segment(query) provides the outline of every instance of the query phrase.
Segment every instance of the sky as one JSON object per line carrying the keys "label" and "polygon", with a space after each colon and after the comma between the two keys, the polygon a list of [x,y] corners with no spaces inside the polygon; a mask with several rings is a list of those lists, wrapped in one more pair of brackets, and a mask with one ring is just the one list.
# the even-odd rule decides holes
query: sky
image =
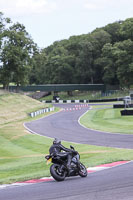
{"label": "sky", "polygon": [[92,32],[94,29],[102,27],[108,24],[120,20],[124,20],[133,17],[133,0],[0,0],[0,11],[4,13],[4,17],[10,17],[13,23],[19,22],[24,25],[27,31],[30,35],[35,43],[41,48],[44,48],[52,44],[53,42],[62,40],[67,39],[71,36],[85,34]]}

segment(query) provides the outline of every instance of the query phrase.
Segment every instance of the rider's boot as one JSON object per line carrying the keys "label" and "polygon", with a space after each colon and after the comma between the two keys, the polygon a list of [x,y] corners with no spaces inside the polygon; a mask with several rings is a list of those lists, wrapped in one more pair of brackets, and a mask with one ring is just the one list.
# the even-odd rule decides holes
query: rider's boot
{"label": "rider's boot", "polygon": [[68,175],[69,176],[70,176],[70,172],[71,168],[69,164],[67,165]]}

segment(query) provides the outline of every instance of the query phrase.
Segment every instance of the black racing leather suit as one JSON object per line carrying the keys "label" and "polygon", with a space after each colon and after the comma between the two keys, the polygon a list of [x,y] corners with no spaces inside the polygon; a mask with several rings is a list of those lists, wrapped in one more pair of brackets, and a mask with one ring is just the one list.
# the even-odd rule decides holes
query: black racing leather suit
{"label": "black racing leather suit", "polygon": [[[70,168],[70,166],[72,155],[73,150],[66,148],[61,144],[54,144],[50,147],[49,152],[50,154],[57,155],[58,157],[58,155],[63,158],[65,158],[66,156],[67,160],[67,167]],[[66,152],[61,152],[61,151],[65,151]]]}

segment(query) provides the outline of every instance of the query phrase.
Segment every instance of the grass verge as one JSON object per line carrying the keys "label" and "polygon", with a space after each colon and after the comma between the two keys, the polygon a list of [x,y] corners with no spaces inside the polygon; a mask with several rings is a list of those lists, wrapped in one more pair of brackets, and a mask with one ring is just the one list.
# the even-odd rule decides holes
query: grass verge
{"label": "grass verge", "polygon": [[[48,154],[48,150],[52,142],[52,140],[48,138],[37,135],[30,134],[23,126],[23,122],[33,120],[26,114],[30,111],[39,109],[48,106],[37,101],[25,96],[17,94],[8,94],[0,96],[0,184],[9,183],[47,176],[49,176],[49,166],[47,166],[44,157],[44,155]],[[74,146],[76,150],[80,152],[81,156],[81,160],[87,167],[122,160],[133,160],[133,150],[116,149],[114,148],[100,147],[87,145],[75,144]],[[70,143],[64,142],[62,143],[67,147],[69,147]],[[40,115],[42,116],[36,117],[36,119],[41,117],[46,115]]]}
{"label": "grass verge", "polygon": [[95,107],[94,105],[93,109],[88,111],[80,120],[81,124],[82,124],[88,128],[104,131],[109,132],[118,133],[129,134],[133,134],[133,116],[121,116],[120,111],[122,109],[115,109],[111,108],[99,109],[100,108],[105,108],[102,106],[103,105]]}

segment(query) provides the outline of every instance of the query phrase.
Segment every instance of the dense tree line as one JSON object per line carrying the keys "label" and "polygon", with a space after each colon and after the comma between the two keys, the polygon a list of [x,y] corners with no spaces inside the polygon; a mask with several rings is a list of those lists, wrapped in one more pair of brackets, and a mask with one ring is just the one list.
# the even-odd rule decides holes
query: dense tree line
{"label": "dense tree line", "polygon": [[34,62],[32,74],[30,78],[30,83],[42,84],[51,83],[85,83],[83,84],[92,83],[103,83],[107,84],[124,86],[129,87],[133,84],[133,17],[124,21],[115,22],[104,27],[95,29],[94,31],[88,34],[84,34],[79,36],[71,36],[68,40],[56,41],[50,46],[46,48],[42,49],[40,53],[34,56]]}
{"label": "dense tree line", "polygon": [[1,50],[0,55],[1,62],[0,71],[0,81],[4,86],[8,86],[11,81],[18,85],[29,84],[56,84],[69,83],[73,84],[103,83],[113,85],[119,85],[122,87],[130,87],[133,83],[133,18],[126,19],[125,21],[119,21],[109,24],[104,27],[95,29],[93,32],[77,36],[73,36],[66,40],[57,41],[46,48],[39,50],[37,46],[26,31],[24,26],[18,23],[8,27],[8,29],[4,27],[7,23],[11,24],[10,19],[5,19],[1,12],[0,19],[0,46]]}

